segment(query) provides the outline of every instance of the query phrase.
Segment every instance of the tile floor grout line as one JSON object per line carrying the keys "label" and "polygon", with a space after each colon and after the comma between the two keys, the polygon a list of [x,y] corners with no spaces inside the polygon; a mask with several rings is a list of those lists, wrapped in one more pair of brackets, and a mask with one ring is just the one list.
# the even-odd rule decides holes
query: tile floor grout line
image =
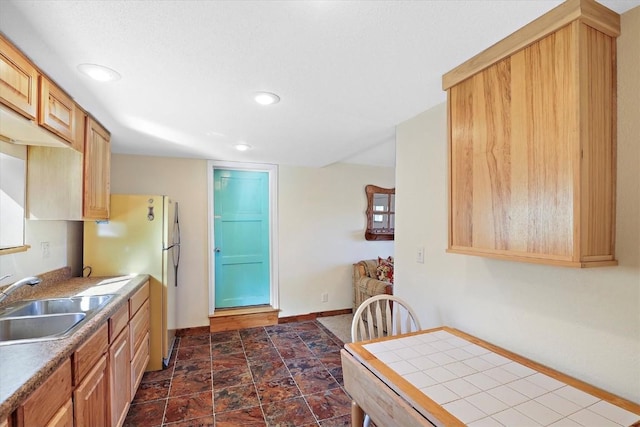
{"label": "tile floor grout line", "polygon": [[[257,399],[257,405],[260,409],[259,413],[254,408],[253,416],[260,417],[260,424],[272,427],[279,423],[289,425],[306,419],[309,423],[300,425],[319,427],[323,425],[348,425],[349,417],[350,398],[346,392],[342,383],[336,375],[341,375],[334,360],[339,354],[340,343],[335,340],[319,322],[308,321],[284,325],[274,325],[274,328],[260,327],[253,332],[248,328],[230,331],[228,336],[221,335],[221,343],[231,343],[231,345],[218,347],[222,351],[226,350],[243,358],[243,364],[249,371],[253,392]],[[164,394],[160,424],[167,427],[184,422],[193,424],[194,420],[209,425],[206,420],[211,416],[213,420],[212,426],[218,423],[215,408],[217,391],[222,391],[229,387],[238,387],[235,383],[221,386],[219,390],[214,385],[214,370],[215,364],[213,347],[214,334],[208,333],[200,338],[181,340],[177,342],[172,365],[168,367],[169,377],[162,381],[164,375],[150,376],[156,381],[147,381],[146,384],[153,384],[139,398],[148,400],[137,400],[136,405],[155,401]],[[175,381],[179,366],[181,375],[186,375],[201,370],[190,371],[188,367],[191,355],[201,360],[204,351],[190,350],[185,353],[186,359],[180,359],[180,351],[192,347],[201,345],[205,339],[208,343],[208,367],[211,384],[211,408],[203,406],[204,412],[192,413],[190,419],[176,419],[170,422],[166,419],[169,407],[169,398],[194,396],[200,392],[194,392],[179,396],[171,397],[171,393],[176,385]],[[298,358],[300,360],[290,365],[303,368],[299,373],[307,372],[304,366],[317,368],[323,375],[316,378],[312,375],[305,379],[305,388],[310,393],[304,394],[300,384],[295,378],[288,362]],[[300,413],[301,418],[282,418],[288,416],[287,405],[281,405],[280,402],[300,399],[304,400],[304,407],[300,401],[292,407],[304,409],[304,415]],[[288,379],[281,384],[275,384],[271,392],[267,386],[263,391],[267,400],[261,399],[260,384],[275,380],[267,380],[273,374],[282,376],[281,380]],[[286,353],[292,359],[285,359],[283,351],[287,350],[287,339],[293,339],[298,343],[304,344],[302,355],[293,349],[292,354]],[[140,410],[133,413],[134,418],[140,427],[145,425],[145,406],[139,406]],[[250,415],[249,408],[231,409],[231,412],[239,412],[231,417]],[[277,359],[262,354],[267,347],[261,347],[265,344],[274,351]],[[278,391],[281,386],[287,387],[296,386],[281,396]],[[335,396],[340,396],[338,401],[332,398],[324,402],[326,391]],[[326,380],[333,381],[331,388],[323,389]],[[282,368],[274,369],[273,364],[284,365],[284,370],[278,371]],[[217,350],[217,355],[224,362],[224,355]],[[255,339],[256,346],[249,345]],[[183,391],[192,391],[186,386]],[[223,384],[227,382],[225,378],[221,378]],[[314,411],[314,407],[319,410],[318,415]],[[277,418],[267,419],[267,415]],[[200,369],[206,363],[200,363]],[[162,382],[167,385],[165,391]],[[277,399],[287,396],[283,400]],[[198,368],[195,364],[192,368]],[[194,377],[194,381],[200,381]],[[321,420],[321,416],[327,417]]]}
{"label": "tile floor grout line", "polygon": [[[255,377],[251,369],[251,365],[249,363],[249,358],[246,352],[245,344],[241,334],[239,334],[243,349],[243,353],[252,379],[252,384],[254,388],[260,409],[262,413],[263,418],[265,421],[265,425],[267,425],[267,418],[263,406],[255,381]],[[264,327],[262,327],[263,331],[269,337],[268,333]]]}

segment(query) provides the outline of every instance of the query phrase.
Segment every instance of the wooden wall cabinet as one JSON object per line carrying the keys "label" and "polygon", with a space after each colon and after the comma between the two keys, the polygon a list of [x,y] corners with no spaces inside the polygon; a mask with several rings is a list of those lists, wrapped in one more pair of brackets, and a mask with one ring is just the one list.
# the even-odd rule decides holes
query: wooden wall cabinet
{"label": "wooden wall cabinet", "polygon": [[36,120],[38,93],[38,81],[39,73],[35,66],[18,50],[6,39],[0,36],[0,103],[10,108],[16,112],[31,120]]}
{"label": "wooden wall cabinet", "polygon": [[110,134],[98,123],[93,118],[88,117],[86,123],[86,131],[84,157],[83,172],[83,216],[86,218],[92,218],[105,219],[109,217],[110,181]]}
{"label": "wooden wall cabinet", "polygon": [[0,135],[6,140],[20,144],[62,147],[74,147],[83,142],[77,140],[76,125],[76,111],[78,107],[71,97],[67,94],[42,72],[24,55],[6,39],[0,35]]}
{"label": "wooden wall cabinet", "polygon": [[615,257],[616,108],[616,38],[619,34],[619,15],[591,0],[570,0],[443,76],[443,87],[448,92],[449,152],[449,239],[448,252],[554,265],[584,267],[618,265]]}
{"label": "wooden wall cabinet", "polygon": [[64,139],[71,144],[75,144],[76,132],[76,105],[72,98],[45,76],[40,76],[39,107],[38,121],[40,125]]}
{"label": "wooden wall cabinet", "polygon": [[28,217],[32,219],[71,220],[103,220],[109,218],[110,182],[110,134],[90,116],[82,115],[79,121],[84,130],[84,151],[38,146],[29,146],[27,164],[27,195]]}

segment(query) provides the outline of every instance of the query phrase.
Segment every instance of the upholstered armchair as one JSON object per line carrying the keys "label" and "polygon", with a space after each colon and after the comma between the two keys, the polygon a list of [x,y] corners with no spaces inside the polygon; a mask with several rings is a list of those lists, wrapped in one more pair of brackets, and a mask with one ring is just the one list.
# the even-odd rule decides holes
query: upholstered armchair
{"label": "upholstered armchair", "polygon": [[389,281],[378,280],[378,275],[379,259],[372,259],[370,260],[363,260],[353,264],[353,286],[354,290],[353,309],[354,314],[363,301],[375,295],[386,294],[393,295],[393,284]]}

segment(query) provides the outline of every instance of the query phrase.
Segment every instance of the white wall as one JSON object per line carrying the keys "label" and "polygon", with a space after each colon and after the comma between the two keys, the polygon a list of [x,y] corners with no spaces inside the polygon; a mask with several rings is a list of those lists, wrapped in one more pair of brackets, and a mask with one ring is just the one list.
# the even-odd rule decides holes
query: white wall
{"label": "white wall", "polygon": [[[365,241],[364,236],[367,202],[364,188],[368,184],[389,188],[394,187],[394,168],[338,163],[322,168],[279,166],[279,224],[280,288],[281,316],[287,316],[352,307],[352,264],[359,260],[394,255],[394,241]],[[328,303],[320,303],[322,292],[328,292]]]}
{"label": "white wall", "polygon": [[178,308],[177,327],[181,328],[208,325],[208,312],[207,219],[207,164],[206,160],[137,156],[112,154],[111,170],[111,194],[151,194],[168,195],[179,203],[179,213],[181,233],[181,253],[178,280],[179,285],[177,299]]}
{"label": "white wall", "polygon": [[[27,220],[25,224],[25,244],[32,246],[26,252],[22,252],[0,256],[0,276],[7,274],[12,274],[12,276],[0,282],[1,287],[27,276],[40,274],[68,266],[72,268],[72,275],[81,276],[82,242],[82,222],[68,221]],[[49,242],[49,255],[46,259],[42,253],[41,242]]]}
{"label": "white wall", "polygon": [[[637,79],[640,65],[640,7],[622,16],[622,35],[618,41],[618,165],[616,253],[620,266],[589,269],[577,269],[536,265],[445,253],[447,242],[447,200],[446,185],[447,163],[446,112],[444,103],[399,125],[397,129],[396,179],[398,216],[396,234],[396,293],[412,302],[419,313],[424,327],[447,325],[457,328],[636,402],[640,402],[640,223],[640,143],[640,84]],[[416,247],[425,245],[425,264],[415,263]]]}
{"label": "white wall", "polygon": [[[368,242],[364,240],[366,200],[364,186],[369,183],[385,187],[394,187],[394,168],[341,164],[336,164],[322,169],[279,166],[279,269],[281,317],[352,307],[351,264],[359,259],[393,255],[393,242]],[[112,193],[141,194],[167,194],[179,202],[182,239],[179,284],[177,327],[181,328],[208,325],[207,196],[207,164],[206,160],[165,158],[113,154],[112,159]],[[320,303],[320,297],[322,292],[329,292],[329,303]]]}

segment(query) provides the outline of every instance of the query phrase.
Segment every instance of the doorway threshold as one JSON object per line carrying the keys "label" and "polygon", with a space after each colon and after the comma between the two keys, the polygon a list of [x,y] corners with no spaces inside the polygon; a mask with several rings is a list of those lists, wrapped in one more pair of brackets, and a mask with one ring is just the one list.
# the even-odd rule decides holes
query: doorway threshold
{"label": "doorway threshold", "polygon": [[210,332],[218,332],[234,330],[245,328],[260,327],[269,326],[278,324],[278,317],[279,309],[275,309],[269,305],[254,306],[222,309],[217,309],[213,315],[209,316],[210,326]]}

